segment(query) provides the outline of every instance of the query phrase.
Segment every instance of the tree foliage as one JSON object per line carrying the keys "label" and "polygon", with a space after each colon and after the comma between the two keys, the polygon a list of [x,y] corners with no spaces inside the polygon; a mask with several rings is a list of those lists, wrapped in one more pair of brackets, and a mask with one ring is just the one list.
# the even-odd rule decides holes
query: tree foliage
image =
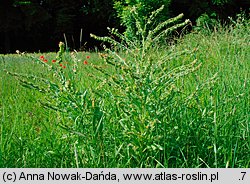
{"label": "tree foliage", "polygon": [[249,1],[243,0],[244,1],[234,0],[172,0],[169,9],[174,10],[173,13],[175,14],[182,13],[186,14],[184,15],[193,21],[194,21],[200,16],[205,13],[206,15],[216,14],[217,19],[219,19],[225,21],[228,17],[229,16],[233,16],[238,12],[239,12],[241,8],[246,9],[244,10],[249,10],[250,5]]}
{"label": "tree foliage", "polygon": [[[125,35],[131,38],[136,37],[137,37],[136,32],[136,23],[135,19],[139,20],[142,25],[141,24],[142,28],[144,26],[146,22],[144,21],[150,14],[150,12],[152,12],[164,5],[164,9],[163,10],[158,16],[156,21],[152,25],[149,29],[158,24],[170,18],[170,10],[168,9],[170,2],[170,0],[146,0],[148,1],[140,0],[115,0],[114,2],[114,6],[117,12],[118,17],[121,19],[121,25],[125,26],[126,28]],[[135,11],[135,8],[137,13],[135,14],[131,13]]]}
{"label": "tree foliage", "polygon": [[124,33],[131,37],[136,36],[135,27],[135,18],[131,13],[136,6],[138,14],[136,15],[140,20],[142,25],[144,19],[153,11],[164,5],[164,10],[158,15],[157,20],[153,23],[151,28],[155,25],[179,14],[184,12],[185,18],[189,19],[193,22],[204,13],[209,16],[216,15],[215,18],[228,19],[228,16],[232,16],[240,11],[240,7],[249,11],[249,1],[245,0],[178,0],[121,0],[0,0],[0,53],[13,52],[17,49],[25,51],[53,51],[56,49],[58,42],[64,40],[64,33],[71,48],[79,48],[79,37],[81,29],[83,30],[83,42],[88,42],[88,47],[98,44],[88,36],[91,33],[102,35],[108,34],[107,27],[111,27],[120,28],[120,30],[126,30]]}

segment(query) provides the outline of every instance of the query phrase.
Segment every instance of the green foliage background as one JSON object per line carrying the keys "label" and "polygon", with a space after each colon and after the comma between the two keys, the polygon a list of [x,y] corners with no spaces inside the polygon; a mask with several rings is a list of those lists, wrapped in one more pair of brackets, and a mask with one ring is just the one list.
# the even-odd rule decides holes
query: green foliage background
{"label": "green foliage background", "polygon": [[87,42],[86,47],[91,49],[99,44],[88,36],[91,32],[100,35],[107,35],[107,27],[115,27],[121,30],[125,30],[127,35],[135,36],[134,19],[130,12],[135,6],[138,10],[138,18],[143,19],[152,11],[163,5],[165,6],[164,10],[159,16],[155,23],[156,24],[181,13],[184,13],[186,19],[190,19],[195,25],[195,20],[205,12],[208,16],[215,15],[217,19],[226,20],[228,16],[234,16],[240,12],[240,8],[249,12],[250,3],[246,0],[241,1],[233,0],[149,0],[145,1],[141,0],[65,0],[61,1],[53,0],[2,0],[0,3],[0,53],[13,52],[18,49],[28,51],[43,51],[56,50],[58,42],[64,40],[63,34],[65,33],[69,46],[73,49],[77,49],[80,47],[79,40],[80,30],[83,29],[83,43]]}
{"label": "green foliage background", "polygon": [[137,17],[140,21],[142,27],[145,26],[146,22],[145,21],[152,11],[154,11],[164,5],[164,9],[163,10],[159,15],[156,20],[151,26],[151,28],[152,28],[161,22],[162,22],[170,18],[170,14],[169,5],[171,1],[172,0],[157,0],[159,1],[151,0],[146,1],[140,0],[124,0],[122,1],[115,1],[114,6],[117,11],[118,16],[121,20],[121,24],[126,27],[125,35],[129,37],[129,38],[138,37],[138,35],[136,35],[136,23],[135,18],[132,12],[136,9],[137,11]]}

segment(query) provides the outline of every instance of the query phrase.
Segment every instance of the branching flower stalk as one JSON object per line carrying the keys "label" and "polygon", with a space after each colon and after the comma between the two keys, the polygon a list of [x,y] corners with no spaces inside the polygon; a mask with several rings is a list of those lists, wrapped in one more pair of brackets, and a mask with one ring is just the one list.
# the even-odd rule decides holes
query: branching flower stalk
{"label": "branching flower stalk", "polygon": [[[143,22],[138,16],[136,7],[131,12],[134,17],[136,22],[135,27],[138,39],[130,39],[124,34],[119,33],[118,30],[109,28],[110,33],[116,37],[101,37],[91,34],[92,38],[111,44],[112,48],[105,48],[105,53],[101,55],[103,59],[105,66],[92,64],[89,65],[95,71],[88,74],[96,83],[95,87],[89,87],[82,89],[79,84],[83,83],[83,79],[78,75],[78,65],[77,52],[70,53],[66,52],[64,43],[60,42],[56,60],[52,60],[52,65],[48,64],[48,60],[43,56],[39,58],[32,57],[38,64],[42,64],[49,74],[54,75],[50,78],[16,73],[8,71],[7,73],[17,78],[23,86],[44,93],[44,98],[42,104],[46,107],[61,113],[67,117],[74,124],[62,123],[62,127],[81,136],[85,136],[85,139],[93,139],[96,145],[98,145],[104,157],[106,154],[103,147],[103,141],[111,142],[115,141],[112,134],[114,129],[115,134],[119,134],[122,138],[122,144],[119,149],[122,154],[128,156],[129,160],[137,165],[144,166],[149,162],[153,163],[156,162],[155,157],[160,158],[157,162],[163,164],[165,157],[162,156],[169,151],[165,145],[165,141],[174,131],[168,128],[175,120],[178,116],[179,109],[184,109],[182,113],[190,112],[186,109],[194,110],[199,95],[207,86],[211,87],[216,82],[216,75],[196,87],[193,92],[187,92],[182,89],[180,84],[188,75],[197,71],[201,66],[201,62],[194,56],[197,49],[191,51],[187,50],[175,53],[172,52],[170,48],[162,45],[162,41],[167,39],[174,31],[189,24],[189,20],[178,23],[182,19],[183,13],[171,19],[164,21],[151,30],[149,30],[156,17],[163,9],[162,7],[154,12]],[[175,67],[170,67],[169,62],[184,55],[185,60],[183,65]],[[88,66],[88,62],[86,59],[83,64]],[[110,132],[104,131],[107,127]],[[105,135],[112,135],[108,137]]]}
{"label": "branching flower stalk", "polygon": [[60,112],[64,114],[70,119],[74,121],[79,120],[84,116],[88,117],[92,109],[90,108],[91,104],[91,100],[89,98],[87,89],[83,90],[83,91],[78,89],[79,78],[77,75],[78,66],[79,62],[77,58],[77,51],[69,53],[65,51],[65,45],[62,41],[59,44],[59,51],[57,52],[56,59],[51,62],[53,64],[49,64],[47,59],[43,56],[40,56],[40,58],[30,55],[25,55],[34,61],[38,64],[43,66],[48,74],[52,74],[52,76],[48,77],[24,74],[6,71],[6,73],[13,76],[19,81],[21,85],[27,88],[35,90],[44,94],[44,99],[41,99],[41,103],[44,107]]}
{"label": "branching flower stalk", "polygon": [[[105,79],[100,77],[100,81],[105,80],[98,89],[98,93],[103,95],[102,98],[112,102],[111,104],[116,107],[116,112],[110,111],[108,116],[117,115],[117,121],[121,123],[121,126],[128,145],[133,144],[132,152],[136,155],[138,160],[143,159],[145,155],[139,155],[139,153],[161,152],[164,146],[163,138],[154,132],[161,132],[163,124],[167,123],[169,118],[168,115],[171,108],[179,108],[179,106],[186,105],[187,100],[190,104],[197,92],[202,90],[206,86],[214,83],[216,77],[213,77],[201,86],[197,86],[196,91],[191,94],[187,94],[181,90],[177,83],[191,73],[193,73],[201,67],[201,63],[196,59],[192,61],[192,56],[198,49],[194,49],[193,51],[185,50],[179,53],[163,52],[164,48],[160,48],[162,40],[166,39],[170,34],[178,29],[190,24],[189,20],[179,23],[183,16],[182,14],[161,23],[152,30],[148,30],[154,19],[160,12],[163,7],[151,13],[149,18],[142,22],[135,9],[131,12],[135,18],[138,40],[130,40],[125,35],[121,34],[115,29],[109,29],[111,35],[117,36],[119,41],[116,40],[112,37],[101,37],[91,34],[92,38],[111,44],[116,50],[105,48],[107,55],[104,59],[109,68],[113,68],[113,72],[109,72],[94,66],[97,71],[105,75]],[[190,55],[191,63],[171,69],[168,65],[168,61],[182,55]],[[105,89],[101,94],[100,89]],[[113,94],[108,98],[108,94]],[[178,102],[175,102],[178,98]]]}

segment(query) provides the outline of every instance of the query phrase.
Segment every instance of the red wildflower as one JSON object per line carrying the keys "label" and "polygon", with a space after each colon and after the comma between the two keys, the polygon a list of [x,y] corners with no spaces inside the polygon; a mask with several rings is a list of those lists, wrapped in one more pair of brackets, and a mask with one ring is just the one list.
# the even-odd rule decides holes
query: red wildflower
{"label": "red wildflower", "polygon": [[46,59],[42,60],[47,63],[49,61]]}
{"label": "red wildflower", "polygon": [[90,59],[90,56],[86,56],[87,59]]}
{"label": "red wildflower", "polygon": [[41,60],[44,60],[45,58],[42,54],[40,57]]}
{"label": "red wildflower", "polygon": [[60,64],[61,68],[63,66],[61,62]]}
{"label": "red wildflower", "polygon": [[64,64],[63,68],[65,69],[66,67]]}
{"label": "red wildflower", "polygon": [[85,60],[83,63],[86,65],[89,63]]}
{"label": "red wildflower", "polygon": [[56,61],[57,60],[52,60],[52,63],[55,63]]}

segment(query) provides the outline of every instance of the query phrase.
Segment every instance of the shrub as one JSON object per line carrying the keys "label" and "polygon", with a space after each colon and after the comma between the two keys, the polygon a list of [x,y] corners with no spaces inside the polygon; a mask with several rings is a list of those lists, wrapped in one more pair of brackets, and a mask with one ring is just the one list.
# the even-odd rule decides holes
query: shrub
{"label": "shrub", "polygon": [[203,14],[199,17],[198,18],[196,21],[196,23],[195,30],[202,31],[213,31],[213,28],[219,25],[219,21],[217,20],[216,13],[212,13],[209,17],[209,15],[205,13]]}
{"label": "shrub", "polygon": [[[162,22],[170,18],[170,12],[168,8],[169,3],[170,5],[170,0],[151,0],[143,1],[145,0],[133,1],[129,1],[123,0],[121,1],[114,1],[114,6],[117,12],[117,14],[121,21],[121,24],[126,27],[125,35],[129,38],[134,38],[138,39],[136,24],[135,21],[140,22],[140,23],[143,28],[145,21],[145,19],[149,16],[152,11],[154,11],[164,5],[164,9],[159,13],[157,19],[154,19],[154,22],[148,27],[148,31],[154,27],[161,22]],[[136,8],[136,14],[134,13],[135,11]]]}

